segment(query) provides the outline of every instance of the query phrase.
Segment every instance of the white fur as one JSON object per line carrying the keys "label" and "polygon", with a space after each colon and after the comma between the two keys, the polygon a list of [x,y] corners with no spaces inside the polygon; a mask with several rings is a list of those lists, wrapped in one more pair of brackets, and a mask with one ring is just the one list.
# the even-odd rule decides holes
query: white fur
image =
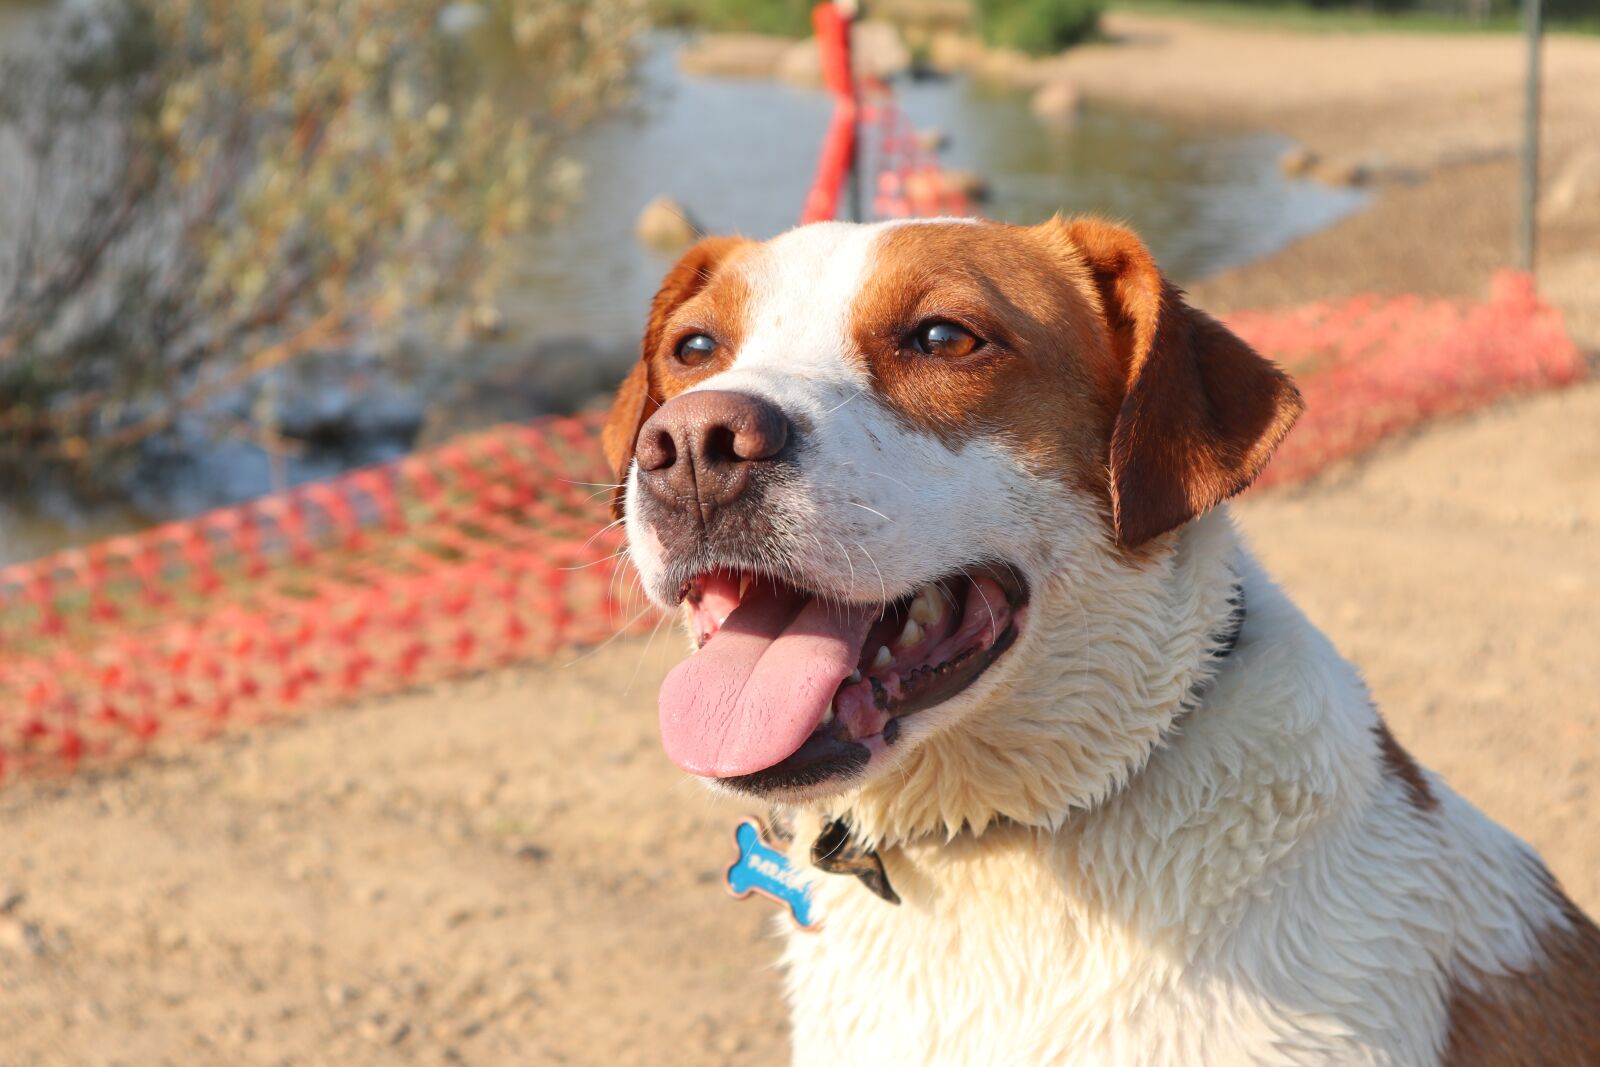
{"label": "white fur", "polygon": [[[862,362],[855,358],[848,314],[855,294],[871,271],[873,239],[892,223],[869,227],[829,223],[796,229],[770,242],[743,271],[752,293],[752,317],[732,367],[693,386],[694,390],[734,390],[769,399],[793,419],[811,424],[800,479],[776,497],[772,510],[788,518],[782,562],[806,576],[806,584],[842,599],[868,601],[892,599],[963,564],[978,562],[986,549],[1005,549],[1021,543],[1015,529],[1029,525],[1030,504],[1014,460],[996,450],[974,447],[957,454],[930,437],[902,425],[878,398]],[[635,475],[629,474],[627,512],[634,559],[648,590],[665,604],[673,591],[662,588],[660,548],[642,533],[647,513]]]}
{"label": "white fur", "polygon": [[[1411,1067],[1435,1063],[1445,1039],[1447,986],[1452,974],[1472,969],[1501,974],[1535,958],[1534,932],[1560,920],[1523,845],[1433,779],[1439,809],[1420,813],[1380,771],[1374,714],[1358,676],[1235,543],[1225,516],[1215,515],[1187,532],[1183,549],[1202,541],[1242,572],[1249,613],[1239,642],[1198,709],[1184,717],[1115,794],[1071,815],[888,849],[883,858],[903,905],[891,907],[844,877],[814,876],[820,934],[790,933],[786,958],[797,1064],[1384,1064]],[[1115,685],[1111,661],[1122,658],[1134,683],[1145,665],[1136,653],[1102,657],[1096,675]],[[985,719],[1039,712],[1026,705],[983,709]],[[1136,626],[1112,596],[1100,610]],[[1127,774],[1113,744],[1103,769]]]}
{"label": "white fur", "polygon": [[[800,806],[799,858],[825,815],[847,813],[858,835],[879,847],[902,905],[892,907],[849,878],[812,872],[822,933],[791,932],[785,957],[797,1064],[1084,1064],[1088,1065],[1375,1064],[1427,1067],[1444,1047],[1448,987],[1454,975],[1503,973],[1536,959],[1536,931],[1561,921],[1526,847],[1430,777],[1438,807],[1420,812],[1381,764],[1376,716],[1359,675],[1263,574],[1220,509],[1133,558],[1111,546],[1103,514],[1055,480],[1035,476],[998,441],[952,449],[892,417],[853,352],[848,309],[872,266],[877,227],[809,226],[771,242],[748,267],[754,314],[733,366],[698,386],[763,395],[810,427],[800,475],[773,505],[788,517],[779,554],[811,587],[847,600],[886,601],[974,561],[1006,559],[1025,574],[1032,594],[1018,643],[959,698],[905,719],[901,741],[875,759],[858,789]],[[660,553],[631,477],[628,533],[648,589],[665,601]],[[1232,655],[1210,659],[1239,585],[1249,612]]]}
{"label": "white fur", "polygon": [[[768,243],[743,270],[753,294],[753,315],[733,365],[693,387],[744,392],[770,400],[796,421],[810,424],[798,479],[770,494],[772,512],[785,520],[780,543],[769,556],[771,569],[803,576],[804,586],[844,601],[873,602],[896,599],[968,565],[1003,559],[1030,573],[1049,571],[1053,564],[1041,551],[1075,511],[1084,530],[1094,521],[1077,501],[1028,475],[1012,455],[994,444],[974,443],[958,452],[901,422],[878,397],[861,360],[854,358],[849,313],[853,298],[872,269],[873,242],[887,228],[924,222],[894,222],[865,227],[827,222],[791,231]],[[922,737],[940,731],[979,704],[1012,670],[1009,655],[957,698],[908,720],[894,749],[876,749],[868,773],[873,780],[885,780]],[[659,541],[648,529],[649,508],[631,469],[626,512],[631,554],[648,592],[666,607],[673,603]]]}

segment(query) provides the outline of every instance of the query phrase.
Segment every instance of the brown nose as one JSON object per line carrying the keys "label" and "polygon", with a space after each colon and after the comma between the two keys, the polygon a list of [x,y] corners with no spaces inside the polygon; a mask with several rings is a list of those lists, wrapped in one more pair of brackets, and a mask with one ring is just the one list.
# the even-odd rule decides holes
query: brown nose
{"label": "brown nose", "polygon": [[704,522],[717,507],[731,502],[746,491],[754,465],[777,456],[789,438],[789,423],[780,410],[769,402],[741,393],[708,390],[684,393],[666,402],[642,427],[635,447],[642,485],[663,502],[679,507],[696,509]]}

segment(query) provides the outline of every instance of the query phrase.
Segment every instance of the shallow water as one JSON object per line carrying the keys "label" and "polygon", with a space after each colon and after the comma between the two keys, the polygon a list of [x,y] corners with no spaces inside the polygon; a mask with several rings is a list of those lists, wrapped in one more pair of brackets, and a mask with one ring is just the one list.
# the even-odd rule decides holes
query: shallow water
{"label": "shallow water", "polygon": [[[666,38],[644,64],[636,113],[593,130],[575,148],[587,171],[585,198],[562,228],[532,240],[515,293],[506,300],[507,321],[518,334],[575,334],[606,338],[636,336],[647,303],[668,260],[641,250],[631,236],[636,213],[653,197],[664,192],[683,203],[707,230],[767,237],[794,225],[813,173],[832,102],[822,93],[767,80],[683,77],[673,64],[674,41]],[[1036,222],[1055,213],[1099,213],[1126,221],[1141,233],[1171,276],[1187,281],[1264,256],[1360,207],[1364,193],[1284,178],[1276,161],[1290,142],[1274,134],[1224,134],[1091,104],[1068,131],[1048,131],[1030,116],[1026,95],[985,90],[962,79],[901,81],[896,90],[902,108],[919,128],[938,128],[951,136],[948,163],[986,177],[994,193],[981,212],[1011,222]]]}
{"label": "shallow water", "polygon": [[[641,65],[639,97],[626,114],[595,126],[570,147],[585,169],[582,198],[558,227],[524,240],[502,308],[508,328],[498,347],[524,351],[552,338],[590,338],[617,375],[630,360],[645,308],[669,260],[640,248],[631,235],[638,209],[661,192],[680,200],[708,230],[768,237],[795,224],[833,105],[823,93],[766,80],[686,77],[675,69],[677,38],[661,36]],[[1056,213],[1092,212],[1123,219],[1140,231],[1170,275],[1185,281],[1266,255],[1360,207],[1364,194],[1286,179],[1276,165],[1288,141],[1275,135],[1224,133],[1091,105],[1068,131],[1048,131],[1031,117],[1025,95],[984,90],[961,79],[902,81],[897,87],[901,107],[919,128],[939,128],[952,138],[946,161],[985,176],[994,194],[980,209],[992,218],[1034,222]],[[243,440],[199,448],[189,460],[154,465],[135,507],[84,509],[60,493],[47,500],[0,500],[0,564],[265,493],[273,488],[270,465],[261,451]],[[296,459],[286,468],[289,483],[327,476],[347,466],[393,453],[394,445]],[[6,37],[17,32],[19,8],[0,3]],[[561,396],[560,382],[535,383]]]}

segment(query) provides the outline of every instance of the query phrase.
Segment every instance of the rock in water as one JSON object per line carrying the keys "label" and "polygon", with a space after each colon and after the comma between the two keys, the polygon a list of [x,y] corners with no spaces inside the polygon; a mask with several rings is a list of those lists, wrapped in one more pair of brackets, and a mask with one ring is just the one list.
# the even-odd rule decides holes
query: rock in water
{"label": "rock in water", "polygon": [[1063,79],[1047,82],[1035,92],[1030,102],[1030,109],[1035,118],[1048,125],[1062,127],[1070,125],[1075,121],[1081,105],[1081,97],[1076,85]]}
{"label": "rock in water", "polygon": [[945,181],[947,186],[973,203],[980,203],[989,200],[991,193],[989,182],[983,175],[975,171],[958,169],[945,170]]}
{"label": "rock in water", "polygon": [[1280,155],[1279,164],[1282,173],[1290,177],[1301,177],[1307,175],[1320,164],[1321,160],[1317,152],[1305,146],[1293,146]]}
{"label": "rock in water", "polygon": [[669,196],[661,195],[652,200],[641,211],[635,223],[635,237],[643,244],[656,250],[670,253],[683,250],[703,235],[703,229],[684,206]]}
{"label": "rock in water", "polygon": [[1374,176],[1372,167],[1365,162],[1345,159],[1346,160],[1322,160],[1313,167],[1310,172],[1311,177],[1325,185],[1340,187],[1354,187],[1368,184]]}

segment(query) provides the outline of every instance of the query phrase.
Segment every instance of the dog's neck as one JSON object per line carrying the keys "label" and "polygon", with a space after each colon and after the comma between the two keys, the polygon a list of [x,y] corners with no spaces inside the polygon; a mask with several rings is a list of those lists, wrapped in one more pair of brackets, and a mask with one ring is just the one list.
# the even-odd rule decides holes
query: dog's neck
{"label": "dog's neck", "polygon": [[1109,550],[1088,549],[1053,572],[1033,596],[1026,639],[997,693],[950,728],[925,740],[894,772],[830,807],[826,815],[847,818],[856,838],[870,847],[892,846],[930,837],[981,832],[997,821],[1056,830],[1077,814],[1095,808],[1138,773],[1176,721],[1194,706],[1223,661],[1221,655],[1236,634],[1239,587],[1236,535],[1226,514],[1219,511],[1186,527],[1158,554],[1135,564]]}

